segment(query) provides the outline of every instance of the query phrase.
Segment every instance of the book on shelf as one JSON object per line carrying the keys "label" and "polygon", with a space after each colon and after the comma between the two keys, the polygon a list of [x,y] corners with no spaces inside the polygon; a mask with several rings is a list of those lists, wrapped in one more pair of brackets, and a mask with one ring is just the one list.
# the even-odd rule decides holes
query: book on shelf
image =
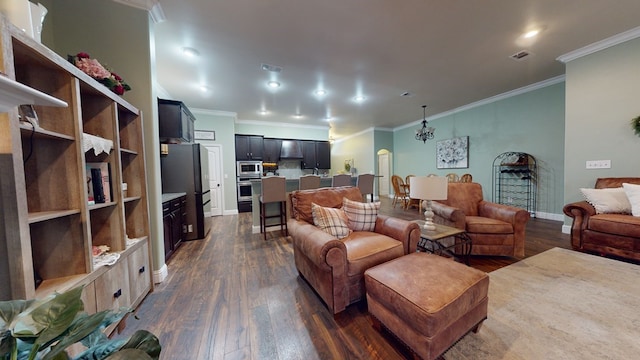
{"label": "book on shelf", "polygon": [[105,162],[91,162],[86,163],[87,183],[88,200],[89,204],[105,203],[113,201],[113,194],[111,184],[111,173],[110,164]]}

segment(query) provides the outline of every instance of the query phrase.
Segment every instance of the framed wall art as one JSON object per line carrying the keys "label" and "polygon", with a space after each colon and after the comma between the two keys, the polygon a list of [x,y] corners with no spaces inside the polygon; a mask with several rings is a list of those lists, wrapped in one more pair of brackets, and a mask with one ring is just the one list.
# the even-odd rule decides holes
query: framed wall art
{"label": "framed wall art", "polygon": [[214,141],[216,139],[215,136],[215,131],[198,130],[194,130],[194,138],[197,140],[210,140]]}
{"label": "framed wall art", "polygon": [[438,169],[447,169],[468,168],[468,136],[464,136],[438,141],[436,144],[436,163]]}

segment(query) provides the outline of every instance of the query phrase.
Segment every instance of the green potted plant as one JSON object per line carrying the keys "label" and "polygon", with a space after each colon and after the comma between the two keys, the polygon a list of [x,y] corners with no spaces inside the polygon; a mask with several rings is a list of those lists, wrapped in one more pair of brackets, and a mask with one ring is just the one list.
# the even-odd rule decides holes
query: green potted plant
{"label": "green potted plant", "polygon": [[[70,359],[83,360],[106,359],[110,360],[127,359],[158,359],[161,347],[156,336],[145,330],[138,330],[131,337],[123,339],[109,339],[102,330],[118,321],[130,311],[104,311],[93,314],[86,314],[81,297],[83,287],[78,287],[63,293],[56,293],[42,300],[13,300],[0,302],[0,360],[66,360]],[[69,347],[79,342],[87,349],[73,358],[68,352]]]}
{"label": "green potted plant", "polygon": [[638,136],[640,136],[640,116],[637,116],[631,120],[631,125],[633,129],[635,134]]}

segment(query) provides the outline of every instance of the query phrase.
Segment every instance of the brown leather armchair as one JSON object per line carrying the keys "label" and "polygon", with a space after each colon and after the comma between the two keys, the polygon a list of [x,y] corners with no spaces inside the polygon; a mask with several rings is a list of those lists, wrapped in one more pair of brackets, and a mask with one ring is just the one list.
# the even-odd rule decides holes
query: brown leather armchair
{"label": "brown leather armchair", "polygon": [[410,250],[415,251],[420,235],[420,229],[416,223],[379,214],[376,219],[374,231],[354,231],[344,239],[339,239],[315,226],[313,222],[312,203],[325,207],[340,208],[344,198],[355,201],[362,201],[362,195],[358,187],[338,187],[295,191],[290,193],[291,207],[291,218],[288,222],[289,233],[293,243],[295,265],[299,273],[319,295],[333,314],[341,312],[349,305],[365,298],[364,271],[371,267],[407,254]]}
{"label": "brown leather armchair", "polygon": [[467,234],[472,238],[472,255],[487,255],[510,256],[518,258],[524,257],[525,228],[530,216],[529,212],[520,208],[484,201],[481,184],[475,183],[466,183],[457,182],[448,184],[448,198],[444,201],[433,201],[432,206],[434,213],[434,222],[466,230]]}

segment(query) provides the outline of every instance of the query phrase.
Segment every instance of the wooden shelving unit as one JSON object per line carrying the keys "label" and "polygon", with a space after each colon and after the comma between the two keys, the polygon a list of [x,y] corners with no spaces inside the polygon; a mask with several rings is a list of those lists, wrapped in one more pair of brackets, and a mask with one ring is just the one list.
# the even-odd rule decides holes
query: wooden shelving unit
{"label": "wooden shelving unit", "polygon": [[[142,116],[139,110],[44,46],[25,35],[0,15],[0,45],[2,49],[0,68],[10,79],[7,83],[21,90],[30,89],[27,96],[39,96],[34,106],[40,127],[19,121],[17,106],[7,106],[4,113],[0,113],[0,192],[3,208],[0,230],[1,244],[6,244],[6,251],[0,251],[0,300],[43,297],[54,291],[62,291],[78,285],[85,285],[85,306],[90,312],[122,306],[136,306],[152,288],[151,261],[149,247],[149,220],[142,130]],[[104,203],[88,204],[87,163],[108,163],[110,171],[111,200]],[[82,142],[84,132],[113,142],[113,150],[95,155],[92,151],[84,152]],[[105,245],[120,258],[111,266],[95,265],[92,248],[99,245]],[[129,183],[126,198],[120,189],[123,182]]]}

